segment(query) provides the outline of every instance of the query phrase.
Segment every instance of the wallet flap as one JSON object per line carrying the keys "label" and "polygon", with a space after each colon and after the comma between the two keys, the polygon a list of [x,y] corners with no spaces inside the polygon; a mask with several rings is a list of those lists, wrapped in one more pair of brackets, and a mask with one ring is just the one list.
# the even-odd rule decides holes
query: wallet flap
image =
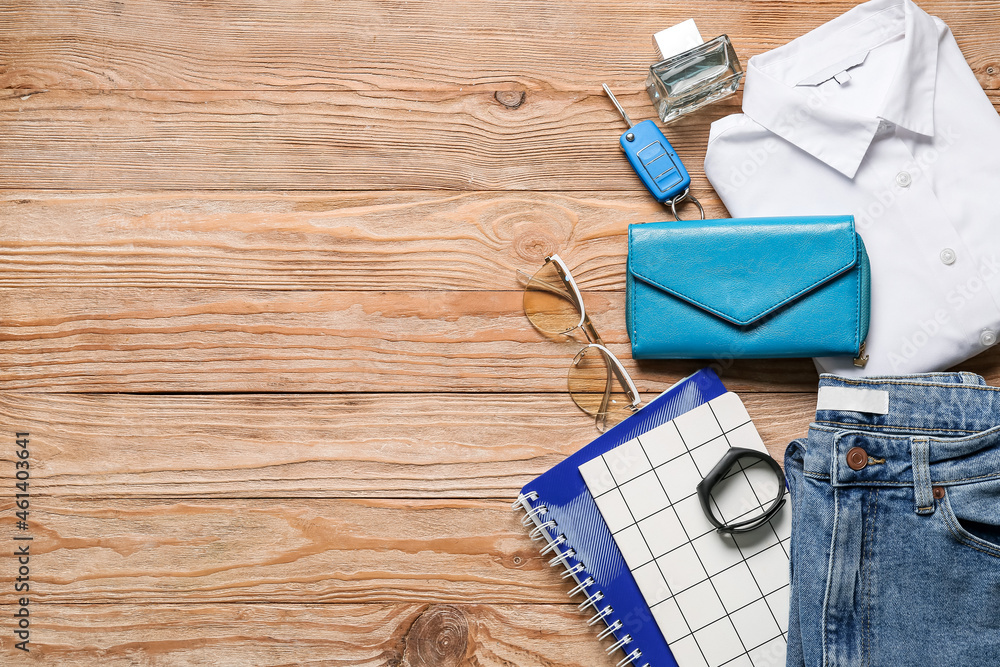
{"label": "wallet flap", "polygon": [[634,278],[656,287],[731,323],[742,326],[750,325],[787,304],[798,299],[854,267],[857,262],[858,250],[853,216],[755,218],[666,222],[629,225],[628,269]]}

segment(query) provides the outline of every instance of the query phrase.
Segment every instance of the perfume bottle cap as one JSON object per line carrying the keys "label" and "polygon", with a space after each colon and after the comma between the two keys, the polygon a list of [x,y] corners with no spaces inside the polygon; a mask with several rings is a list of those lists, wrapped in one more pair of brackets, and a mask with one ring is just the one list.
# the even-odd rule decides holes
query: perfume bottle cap
{"label": "perfume bottle cap", "polygon": [[693,19],[688,19],[653,35],[653,43],[662,60],[683,52],[702,44],[704,41]]}

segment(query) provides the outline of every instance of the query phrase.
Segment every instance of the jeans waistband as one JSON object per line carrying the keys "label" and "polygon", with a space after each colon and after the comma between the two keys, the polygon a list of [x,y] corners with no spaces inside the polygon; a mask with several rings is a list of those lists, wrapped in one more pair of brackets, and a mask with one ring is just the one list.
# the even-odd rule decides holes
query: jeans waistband
{"label": "jeans waistband", "polygon": [[[817,410],[816,421],[811,425],[808,447],[803,462],[803,474],[814,478],[828,479],[833,486],[916,486],[921,498],[931,494],[931,485],[963,484],[1000,477],[1000,388],[987,386],[982,377],[969,373],[935,373],[919,375],[852,379],[829,375],[821,376],[820,387],[839,387],[875,390],[886,414],[830,409]],[[853,466],[849,463],[848,452],[860,447],[854,454]]]}
{"label": "jeans waistband", "polygon": [[848,378],[827,374],[821,376],[819,385],[821,393],[825,387],[838,387],[873,390],[886,393],[888,400],[887,414],[831,410],[817,410],[816,422],[845,427],[868,427],[882,432],[917,433],[950,437],[980,433],[1000,424],[1000,388],[987,386],[983,378],[972,373],[955,372],[886,377]]}

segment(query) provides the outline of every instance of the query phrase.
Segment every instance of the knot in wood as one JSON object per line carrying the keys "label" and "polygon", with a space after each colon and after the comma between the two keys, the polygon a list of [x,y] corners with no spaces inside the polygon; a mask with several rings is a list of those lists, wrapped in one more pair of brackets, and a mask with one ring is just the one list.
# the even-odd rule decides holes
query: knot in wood
{"label": "knot in wood", "polygon": [[514,239],[513,248],[517,256],[523,259],[536,264],[541,263],[545,257],[557,252],[560,246],[559,242],[550,234],[545,231],[534,228],[522,232]]}
{"label": "knot in wood", "polygon": [[448,605],[432,605],[415,619],[406,636],[405,658],[410,667],[457,667],[464,663],[467,654],[469,629],[466,617],[458,608]]}
{"label": "knot in wood", "polygon": [[496,91],[494,96],[497,101],[508,109],[517,109],[524,103],[526,96],[526,91]]}

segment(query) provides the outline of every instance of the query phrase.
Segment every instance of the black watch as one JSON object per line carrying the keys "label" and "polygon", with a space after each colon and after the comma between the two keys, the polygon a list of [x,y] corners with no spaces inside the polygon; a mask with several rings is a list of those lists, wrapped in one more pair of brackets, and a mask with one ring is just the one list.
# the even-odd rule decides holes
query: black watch
{"label": "black watch", "polygon": [[[697,494],[704,513],[720,533],[742,533],[751,531],[763,525],[773,518],[785,503],[785,493],[786,487],[784,473],[778,463],[769,454],[753,449],[734,447],[729,449],[721,459],[697,486]],[[778,479],[778,493],[761,514],[745,520],[728,523],[720,519],[712,510],[710,499],[713,489],[731,470],[736,463],[743,459],[754,459],[766,462]]]}

